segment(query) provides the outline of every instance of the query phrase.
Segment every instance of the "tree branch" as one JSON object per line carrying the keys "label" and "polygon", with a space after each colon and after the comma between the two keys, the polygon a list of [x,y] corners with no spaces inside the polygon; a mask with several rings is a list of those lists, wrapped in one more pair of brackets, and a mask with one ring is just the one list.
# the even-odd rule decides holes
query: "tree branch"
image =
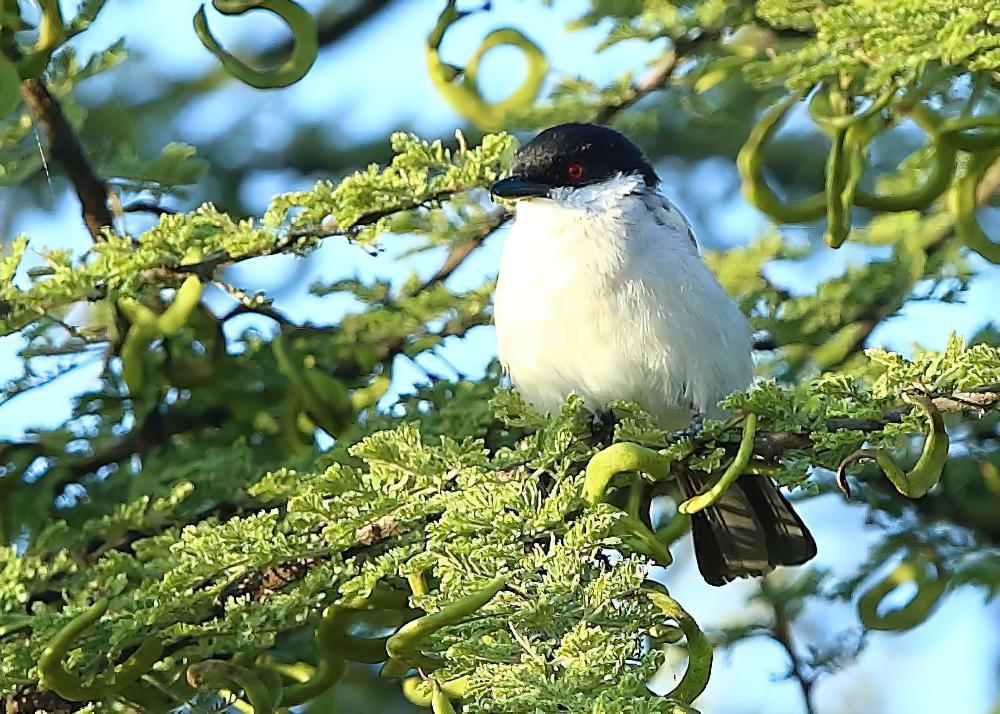
{"label": "tree branch", "polygon": [[595,116],[594,123],[606,124],[612,120],[617,114],[636,103],[649,94],[663,87],[683,59],[675,49],[662,58],[652,70],[635,84],[631,93],[620,102],[602,107]]}
{"label": "tree branch", "polygon": [[[982,414],[1000,405],[1000,384],[995,385],[984,385],[971,392],[959,392],[937,395],[932,400],[935,407],[942,413],[953,412],[977,412]],[[754,454],[772,462],[787,450],[807,448],[811,445],[810,435],[805,432],[758,432],[755,441]],[[888,423],[901,423],[903,419],[914,407],[906,404],[889,411],[880,419],[853,419],[849,418],[828,420],[825,425],[828,431],[849,430],[867,432],[881,431]]]}
{"label": "tree branch", "polygon": [[72,128],[66,119],[58,102],[51,94],[41,77],[23,80],[21,84],[21,96],[36,122],[48,138],[52,158],[66,170],[80,200],[84,222],[95,241],[102,241],[102,229],[111,225],[112,215],[107,204],[108,193],[106,183],[97,176],[90,164]]}

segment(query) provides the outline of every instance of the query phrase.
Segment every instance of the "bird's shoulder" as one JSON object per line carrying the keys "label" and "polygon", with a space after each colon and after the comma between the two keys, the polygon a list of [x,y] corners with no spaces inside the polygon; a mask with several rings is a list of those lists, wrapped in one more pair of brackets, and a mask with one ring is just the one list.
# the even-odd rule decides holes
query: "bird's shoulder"
{"label": "bird's shoulder", "polygon": [[692,227],[684,214],[666,197],[657,191],[638,191],[633,196],[635,208],[645,220],[643,222],[648,224],[648,218],[652,219],[652,231],[659,236],[667,236],[679,238],[686,245],[698,252],[698,245]]}

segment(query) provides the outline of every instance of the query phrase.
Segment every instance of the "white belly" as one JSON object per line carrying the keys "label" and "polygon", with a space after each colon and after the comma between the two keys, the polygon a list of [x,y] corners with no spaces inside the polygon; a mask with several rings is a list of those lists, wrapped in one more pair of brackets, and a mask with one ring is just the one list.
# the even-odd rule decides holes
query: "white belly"
{"label": "white belly", "polygon": [[[707,415],[717,414],[716,402],[730,392],[748,386],[752,378],[751,333],[747,323],[692,247],[683,227],[632,222],[648,210],[637,200],[628,199],[617,211],[590,211],[568,208],[548,200],[523,201],[504,248],[494,306],[500,360],[518,391],[539,410],[552,413],[572,392],[580,395],[592,410],[616,400],[633,400],[671,425],[685,422],[693,409]],[[648,224],[657,230],[634,230]]]}

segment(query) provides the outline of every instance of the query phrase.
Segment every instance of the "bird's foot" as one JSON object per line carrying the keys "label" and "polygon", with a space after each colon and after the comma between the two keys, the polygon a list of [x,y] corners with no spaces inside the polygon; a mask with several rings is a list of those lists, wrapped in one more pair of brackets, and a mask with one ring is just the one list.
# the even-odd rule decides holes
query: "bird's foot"
{"label": "bird's foot", "polygon": [[610,407],[604,406],[599,408],[592,414],[590,424],[591,437],[594,445],[610,443],[613,437],[615,428],[617,424],[617,419]]}
{"label": "bird's foot", "polygon": [[692,417],[691,422],[687,428],[682,430],[676,431],[671,434],[672,439],[679,439],[683,438],[696,439],[700,434],[704,427],[704,416],[696,411]]}

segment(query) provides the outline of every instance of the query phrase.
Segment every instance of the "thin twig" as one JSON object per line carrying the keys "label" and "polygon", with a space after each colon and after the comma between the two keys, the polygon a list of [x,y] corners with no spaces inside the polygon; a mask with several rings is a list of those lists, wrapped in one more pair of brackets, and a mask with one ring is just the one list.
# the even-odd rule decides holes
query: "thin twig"
{"label": "thin twig", "polygon": [[769,637],[783,647],[789,659],[789,676],[797,681],[802,695],[805,710],[805,714],[815,714],[816,710],[812,697],[813,688],[817,678],[806,671],[806,665],[797,654],[791,629],[791,620],[780,598],[773,597],[766,579],[761,581],[760,588],[773,612],[774,620],[772,628],[768,633]]}
{"label": "thin twig", "polygon": [[677,69],[681,65],[698,49],[718,39],[720,35],[716,32],[702,34],[693,39],[683,38],[676,40],[673,49],[669,52],[644,76],[634,85],[631,92],[619,102],[602,107],[595,116],[595,122],[607,124],[619,113],[635,104],[648,95],[663,88]]}
{"label": "thin twig", "polygon": [[[319,26],[318,31],[318,44],[321,49],[333,44],[352,33],[392,4],[394,0],[369,0],[365,2],[359,2],[352,8],[344,12],[337,13],[331,20]],[[262,59],[265,63],[275,62],[288,55],[293,46],[292,40],[287,40],[264,51]],[[319,19],[321,24],[324,19],[321,14]]]}

